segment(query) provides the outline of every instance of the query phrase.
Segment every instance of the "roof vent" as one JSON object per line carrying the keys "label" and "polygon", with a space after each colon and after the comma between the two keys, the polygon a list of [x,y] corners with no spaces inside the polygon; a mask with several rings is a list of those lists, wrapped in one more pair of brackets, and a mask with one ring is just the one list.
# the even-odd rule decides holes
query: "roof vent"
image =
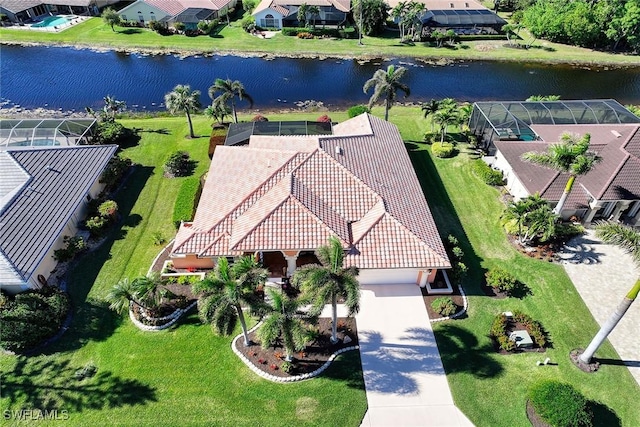
{"label": "roof vent", "polygon": [[469,8],[469,3],[465,3],[465,7]]}
{"label": "roof vent", "polygon": [[342,155],[343,153],[343,148],[337,145],[335,147],[335,154],[338,155]]}
{"label": "roof vent", "polygon": [[455,8],[454,3],[450,3],[450,7],[453,8]]}
{"label": "roof vent", "polygon": [[622,134],[615,130],[611,130],[611,133],[617,138],[623,137],[622,136]]}

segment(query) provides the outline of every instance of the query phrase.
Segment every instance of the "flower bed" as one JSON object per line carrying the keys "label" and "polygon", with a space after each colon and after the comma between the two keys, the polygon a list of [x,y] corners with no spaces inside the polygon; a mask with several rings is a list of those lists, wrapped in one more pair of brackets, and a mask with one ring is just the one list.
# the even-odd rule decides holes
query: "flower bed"
{"label": "flower bed", "polygon": [[[495,350],[502,354],[507,354],[527,351],[544,352],[546,348],[550,346],[549,337],[540,322],[534,320],[529,316],[519,311],[515,311],[511,314],[506,312],[496,316],[490,330],[490,337],[493,339]],[[525,330],[529,335],[533,342],[530,348],[518,347],[515,342],[510,336],[513,332]]]}

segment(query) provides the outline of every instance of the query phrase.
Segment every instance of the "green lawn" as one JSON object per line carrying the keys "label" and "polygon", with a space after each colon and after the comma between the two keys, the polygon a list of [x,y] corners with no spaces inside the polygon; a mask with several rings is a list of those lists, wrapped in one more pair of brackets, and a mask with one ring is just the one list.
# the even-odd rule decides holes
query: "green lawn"
{"label": "green lawn", "polygon": [[304,40],[279,34],[271,39],[264,39],[252,36],[242,30],[238,20],[215,36],[187,37],[183,35],[162,36],[148,29],[116,27],[115,32],[99,18],[93,18],[58,33],[52,33],[0,28],[0,42],[5,43],[40,43],[84,46],[111,49],[149,49],[167,51],[206,52],[210,53],[245,52],[286,56],[317,55],[356,57],[406,57],[489,60],[563,62],[640,65],[640,57],[632,55],[613,54],[538,40],[529,50],[505,47],[506,40],[465,41],[454,48],[435,48],[426,43],[418,43],[413,46],[399,43],[399,37],[393,33],[378,37],[364,37],[364,46],[359,46],[356,39],[333,40],[329,39]]}
{"label": "green lawn", "polygon": [[[123,124],[142,129],[140,143],[124,152],[140,165],[117,198],[125,223],[99,251],[81,260],[68,280],[75,307],[75,320],[61,341],[32,358],[0,356],[2,379],[1,409],[57,408],[69,410],[72,425],[297,425],[358,426],[366,409],[358,352],[349,352],[322,377],[302,383],[281,385],[259,379],[230,352],[230,339],[217,337],[192,314],[173,330],[155,333],[138,331],[129,320],[112,314],[101,301],[109,288],[121,278],[144,274],[159,248],[152,244],[151,233],[159,230],[169,239],[172,235],[171,215],[180,180],[163,179],[161,165],[168,154],[178,149],[189,151],[198,162],[197,175],[206,171],[208,138],[186,139],[187,129],[185,118],[127,119]],[[606,365],[596,374],[584,374],[569,362],[568,351],[587,344],[598,327],[561,267],[523,257],[510,247],[497,221],[501,211],[499,192],[485,185],[469,172],[469,155],[465,152],[450,160],[433,159],[427,145],[417,142],[428,126],[418,108],[393,107],[389,117],[399,126],[442,236],[452,233],[459,237],[471,273],[465,283],[470,305],[468,318],[433,325],[456,403],[478,427],[528,426],[524,408],[526,388],[537,378],[556,378],[571,383],[596,403],[598,426],[640,426],[640,411],[632,403],[640,399],[640,389],[624,366]],[[553,341],[553,347],[544,354],[494,355],[487,337],[492,317],[502,311],[520,309],[543,323]],[[478,287],[484,269],[505,266],[532,289],[533,295],[523,299],[493,300],[482,295]],[[99,368],[95,378],[75,381],[72,374],[90,361]],[[314,120],[323,113],[267,115],[270,120]],[[196,134],[205,135],[211,130],[202,115],[195,118]],[[601,358],[619,358],[608,343],[597,352]],[[537,367],[535,361],[550,357],[558,366]],[[331,113],[333,121],[345,120],[345,113]],[[373,113],[381,117],[383,110],[376,108]]]}
{"label": "green lawn", "polygon": [[[73,271],[68,282],[75,308],[75,318],[71,328],[60,341],[40,355],[29,357],[0,356],[2,378],[1,409],[56,409],[69,411],[69,425],[167,426],[188,425],[252,426],[301,425],[318,426],[359,425],[366,409],[359,353],[348,352],[320,379],[293,384],[274,384],[256,376],[230,351],[231,338],[214,336],[210,328],[201,324],[194,313],[172,330],[160,332],[143,332],[134,327],[129,320],[115,315],[106,308],[102,300],[108,289],[122,277],[132,278],[145,273],[160,248],[152,244],[151,232],[159,231],[171,239],[175,231],[171,223],[172,210],[181,179],[163,179],[161,166],[168,154],[178,149],[188,151],[198,162],[197,175],[207,170],[209,162],[207,156],[209,125],[202,116],[195,119],[196,134],[208,136],[192,140],[183,138],[188,132],[185,117],[144,120],[124,120],[123,124],[142,129],[140,144],[123,152],[139,165],[117,198],[124,223],[100,249],[81,260]],[[74,372],[91,361],[99,370],[94,379],[74,380]]]}

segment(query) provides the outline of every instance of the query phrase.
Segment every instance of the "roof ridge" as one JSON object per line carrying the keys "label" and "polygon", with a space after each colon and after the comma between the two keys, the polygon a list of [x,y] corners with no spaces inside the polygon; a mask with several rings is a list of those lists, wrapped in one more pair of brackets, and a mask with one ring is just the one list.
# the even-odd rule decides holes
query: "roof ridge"
{"label": "roof ridge", "polygon": [[358,221],[351,223],[352,235],[353,233],[353,224],[357,223],[361,223],[367,215],[373,211],[379,203],[382,203],[382,207],[383,211],[366,229],[362,231],[362,233],[357,240],[353,240],[352,245],[356,245],[358,243],[363,240],[363,239],[378,222],[384,217],[385,213],[388,213],[384,205],[384,201],[381,197],[378,202]]}
{"label": "roof ridge", "polygon": [[[208,250],[221,239],[223,238],[225,234],[229,234],[228,233],[227,231],[224,231],[218,235],[207,245],[198,253],[198,256],[200,256]],[[200,232],[200,233],[205,234],[210,234],[205,232]]]}
{"label": "roof ridge", "polygon": [[449,260],[443,257],[430,245],[411,230],[407,227],[390,213],[386,212],[381,216],[383,217],[386,215],[398,224],[404,229],[419,242],[426,247],[436,256],[442,261],[449,262]]}
{"label": "roof ridge", "polygon": [[605,184],[602,188],[602,190],[598,193],[597,198],[598,200],[604,195],[606,191],[617,177],[620,171],[632,155],[625,150],[621,150],[625,153],[625,155],[609,178],[605,183]]}

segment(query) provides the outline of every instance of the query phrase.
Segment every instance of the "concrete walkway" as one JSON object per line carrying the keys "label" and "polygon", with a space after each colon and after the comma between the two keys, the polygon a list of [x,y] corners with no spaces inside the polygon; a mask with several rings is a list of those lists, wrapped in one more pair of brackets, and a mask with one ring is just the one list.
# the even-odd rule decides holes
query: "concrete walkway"
{"label": "concrete walkway", "polygon": [[[565,269],[582,298],[598,323],[602,325],[613,312],[637,279],[640,273],[633,262],[631,256],[617,246],[604,244],[596,238],[594,232],[589,230],[587,235],[572,239],[562,252],[561,256]],[[640,333],[640,301],[636,301],[609,336],[610,341],[639,384],[640,384],[640,341],[638,337]],[[584,342],[583,347],[587,346],[590,342]]]}
{"label": "concrete walkway", "polygon": [[474,426],[454,404],[420,290],[416,285],[373,285],[361,287],[361,309],[357,316],[358,333],[368,407],[362,426],[366,427],[381,426],[422,426],[426,427]]}

